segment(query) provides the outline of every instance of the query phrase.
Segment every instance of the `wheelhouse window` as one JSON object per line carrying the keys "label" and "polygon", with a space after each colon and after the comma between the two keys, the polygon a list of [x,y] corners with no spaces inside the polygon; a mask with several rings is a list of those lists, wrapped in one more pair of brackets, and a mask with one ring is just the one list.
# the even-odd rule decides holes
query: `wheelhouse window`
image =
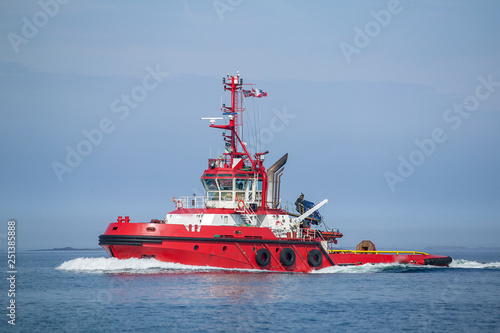
{"label": "wheelhouse window", "polygon": [[233,193],[231,192],[221,192],[221,196],[222,200],[227,201],[232,201],[233,197]]}
{"label": "wheelhouse window", "polygon": [[257,184],[256,198],[255,199],[256,201],[260,201],[262,199],[262,195],[263,181],[262,179],[258,179]]}
{"label": "wheelhouse window", "polygon": [[235,186],[237,191],[244,191],[246,189],[246,185],[247,181],[246,179],[236,179],[236,184]]}
{"label": "wheelhouse window", "polygon": [[213,201],[219,201],[220,199],[220,195],[218,191],[213,191],[215,192],[210,191],[209,193],[208,191],[208,200]]}
{"label": "wheelhouse window", "polygon": [[237,201],[241,200],[245,200],[245,191],[247,188],[247,184],[248,180],[246,179],[236,179],[235,181],[236,199]]}
{"label": "wheelhouse window", "polygon": [[217,185],[217,183],[215,179],[202,179],[203,184],[206,190],[209,191],[217,190],[219,189]]}
{"label": "wheelhouse window", "polygon": [[253,201],[254,195],[254,190],[253,186],[254,182],[253,179],[248,179],[247,183],[248,195],[247,200],[249,201]]}
{"label": "wheelhouse window", "polygon": [[233,180],[231,179],[218,179],[219,185],[220,185],[220,189],[224,191],[232,191],[233,187]]}

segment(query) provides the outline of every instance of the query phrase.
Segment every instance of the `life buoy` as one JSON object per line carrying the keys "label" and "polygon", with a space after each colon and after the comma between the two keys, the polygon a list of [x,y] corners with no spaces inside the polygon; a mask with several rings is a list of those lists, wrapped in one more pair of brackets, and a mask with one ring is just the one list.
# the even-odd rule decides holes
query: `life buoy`
{"label": "life buoy", "polygon": [[323,257],[322,252],[316,249],[312,249],[314,250],[309,251],[307,256],[307,260],[310,266],[313,267],[317,267],[321,265],[323,260]]}
{"label": "life buoy", "polygon": [[176,208],[181,209],[179,208],[183,208],[183,203],[181,201],[177,201],[176,204]]}
{"label": "life buoy", "polygon": [[283,225],[283,223],[279,221],[276,221],[276,226],[281,225]]}
{"label": "life buoy", "polygon": [[285,248],[280,252],[279,259],[280,257],[280,262],[285,266],[290,266],[294,264],[295,263],[296,255],[294,251],[290,248]]}
{"label": "life buoy", "polygon": [[261,248],[256,252],[255,259],[258,265],[261,266],[268,266],[271,260],[271,255],[270,251],[264,248]]}
{"label": "life buoy", "polygon": [[238,203],[238,208],[241,210],[243,210],[245,206],[245,204],[243,200],[239,200]]}

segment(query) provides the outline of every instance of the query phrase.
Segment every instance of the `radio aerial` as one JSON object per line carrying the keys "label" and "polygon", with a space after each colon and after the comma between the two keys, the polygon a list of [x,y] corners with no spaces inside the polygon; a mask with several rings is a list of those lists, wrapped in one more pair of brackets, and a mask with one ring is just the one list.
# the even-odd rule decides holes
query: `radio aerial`
{"label": "radio aerial", "polygon": [[216,120],[221,120],[224,118],[220,117],[203,117],[199,119],[204,120],[209,120],[211,125],[214,125]]}

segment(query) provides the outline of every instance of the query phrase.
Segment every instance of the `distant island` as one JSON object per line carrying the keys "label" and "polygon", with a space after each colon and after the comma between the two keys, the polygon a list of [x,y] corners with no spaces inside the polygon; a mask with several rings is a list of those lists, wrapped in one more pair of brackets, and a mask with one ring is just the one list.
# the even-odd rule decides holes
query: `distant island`
{"label": "distant island", "polygon": [[61,248],[46,249],[28,250],[31,251],[89,251],[104,250],[100,247],[98,248],[78,248],[68,247],[65,247]]}
{"label": "distant island", "polygon": [[482,251],[480,250],[487,251],[500,251],[500,247],[480,247],[472,248],[464,246],[429,246],[424,249],[424,251]]}

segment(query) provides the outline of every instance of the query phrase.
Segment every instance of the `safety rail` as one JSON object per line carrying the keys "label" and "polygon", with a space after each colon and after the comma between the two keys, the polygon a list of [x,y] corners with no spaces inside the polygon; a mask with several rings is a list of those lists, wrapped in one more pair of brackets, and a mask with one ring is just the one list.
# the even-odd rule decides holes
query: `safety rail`
{"label": "safety rail", "polygon": [[206,208],[206,197],[204,196],[183,196],[179,197],[174,197],[173,201],[177,209],[178,208]]}
{"label": "safety rail", "polygon": [[295,204],[293,202],[287,201],[285,202],[280,202],[280,204],[278,208],[284,209],[288,214],[294,214],[298,216],[300,215],[299,212],[297,212],[295,208]]}
{"label": "safety rail", "polygon": [[375,251],[355,250],[335,250],[329,249],[329,253],[340,253],[365,254],[395,254],[397,255],[402,254],[423,255],[430,255],[427,253],[416,251]]}
{"label": "safety rail", "polygon": [[271,229],[275,236],[279,238],[287,238],[289,233],[290,233],[290,230],[282,229],[277,229],[273,228]]}
{"label": "safety rail", "polygon": [[242,214],[242,218],[248,225],[252,225],[253,223],[251,222],[255,221],[255,226],[260,227],[262,222],[258,219],[257,215],[249,208],[248,204],[241,200],[236,204],[236,211]]}

